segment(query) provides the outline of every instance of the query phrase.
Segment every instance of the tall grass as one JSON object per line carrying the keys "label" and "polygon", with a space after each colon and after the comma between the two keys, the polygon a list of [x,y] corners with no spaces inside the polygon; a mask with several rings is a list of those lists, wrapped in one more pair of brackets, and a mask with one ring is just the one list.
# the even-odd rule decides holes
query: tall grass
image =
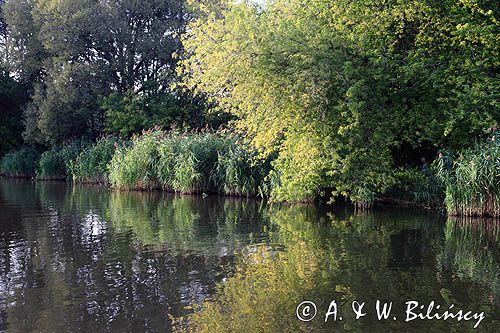
{"label": "tall grass", "polygon": [[449,156],[441,156],[437,161],[436,167],[439,175],[446,188],[445,193],[446,195],[445,202],[449,215],[477,216],[487,216],[500,217],[500,139],[497,132],[495,136],[480,144],[476,144],[473,148],[463,151],[461,155],[455,160],[450,162]]}
{"label": "tall grass", "polygon": [[219,191],[227,195],[238,196],[252,196],[256,195],[261,183],[266,175],[266,170],[263,163],[261,163],[256,159],[254,154],[246,147],[233,138],[227,138],[225,142],[224,150],[218,152],[217,160],[214,171],[212,176],[216,185],[219,186]]}
{"label": "tall grass", "polygon": [[210,132],[196,132],[184,133],[155,131],[146,131],[140,136],[133,138],[131,145],[118,149],[109,166],[109,179],[112,186],[119,189],[131,190],[160,188],[181,193],[222,193],[227,195],[250,196],[255,195],[262,178],[259,164],[254,163],[254,156],[246,146],[237,141],[236,137]]}
{"label": "tall grass", "polygon": [[223,138],[213,133],[200,133],[198,134],[190,134],[178,136],[178,152],[174,169],[174,175],[172,184],[173,190],[183,193],[192,193],[215,192],[217,185],[211,177],[218,159],[218,154],[225,152],[225,143]]}
{"label": "tall grass", "polygon": [[44,180],[63,180],[69,178],[71,174],[71,161],[76,159],[85,145],[80,141],[74,141],[74,142],[61,146],[56,146],[42,154],[36,172],[37,179]]}
{"label": "tall grass", "polygon": [[158,149],[163,133],[159,131],[150,131],[143,132],[143,134],[132,138],[132,142],[128,145],[123,145],[117,149],[108,167],[108,176],[110,184],[116,189],[127,190],[150,190],[161,187],[157,177],[158,153]]}
{"label": "tall grass", "polygon": [[23,148],[23,149],[13,152],[6,154],[2,159],[0,163],[0,174],[4,176],[11,177],[18,177],[29,178],[35,176],[35,172],[40,156],[36,150],[32,148]]}
{"label": "tall grass", "polygon": [[107,183],[108,179],[107,168],[108,164],[112,159],[115,152],[117,143],[116,139],[109,137],[111,138],[103,138],[99,140],[94,144],[83,149],[75,159],[70,161],[70,169],[73,181],[83,183]]}

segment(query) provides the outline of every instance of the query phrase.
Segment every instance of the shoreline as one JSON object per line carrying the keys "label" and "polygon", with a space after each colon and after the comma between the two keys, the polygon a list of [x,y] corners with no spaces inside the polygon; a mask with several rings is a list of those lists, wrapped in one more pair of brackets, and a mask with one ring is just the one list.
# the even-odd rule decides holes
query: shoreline
{"label": "shoreline", "polygon": [[[149,193],[158,192],[166,193],[183,196],[194,196],[198,197],[217,196],[224,198],[243,199],[253,199],[266,202],[266,204],[273,205],[298,206],[305,206],[319,202],[325,203],[321,199],[317,199],[305,202],[272,202],[265,198],[262,198],[257,195],[253,195],[249,196],[233,194],[226,194],[219,192],[209,191],[205,192],[201,191],[184,192],[169,190],[160,187],[150,188],[124,189],[114,188],[104,181],[72,181],[67,178],[59,177],[37,178],[33,176],[16,176],[0,175],[0,179],[13,179],[37,182],[52,182],[79,185],[99,186],[104,188],[109,191]],[[497,217],[489,215],[456,215],[448,213],[445,206],[435,207],[430,206],[419,203],[401,199],[381,196],[375,199],[372,207],[401,207],[433,212],[450,217],[467,218],[483,218],[497,220]],[[352,206],[356,209],[354,203],[345,202],[347,205]],[[372,208],[365,208],[367,211]]]}

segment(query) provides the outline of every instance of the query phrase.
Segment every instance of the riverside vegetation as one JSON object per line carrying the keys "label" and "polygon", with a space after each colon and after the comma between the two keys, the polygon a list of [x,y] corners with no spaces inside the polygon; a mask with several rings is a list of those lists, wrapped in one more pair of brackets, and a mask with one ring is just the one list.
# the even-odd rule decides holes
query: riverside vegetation
{"label": "riverside vegetation", "polygon": [[[67,179],[82,183],[103,183],[119,190],[153,190],[158,189],[186,194],[203,193],[216,193],[233,196],[258,196],[275,200],[272,196],[276,186],[276,177],[269,161],[258,160],[256,153],[238,137],[233,134],[206,131],[196,132],[163,131],[157,128],[135,136],[129,141],[123,142],[113,137],[103,138],[92,144],[76,142],[54,148],[41,154],[32,149],[24,149],[5,155],[1,162],[1,174],[8,177],[35,177],[40,180]],[[485,216],[500,217],[499,189],[500,185],[500,138],[496,135],[486,141],[464,151],[455,159],[451,153],[441,153],[431,166],[418,169],[404,169],[394,171],[394,184],[382,196],[426,207],[439,207],[445,205],[450,215]],[[363,205],[371,205],[375,199],[371,193],[364,196]]]}
{"label": "riverside vegetation", "polygon": [[238,137],[227,133],[199,132],[169,132],[153,129],[133,137],[130,141],[122,142],[112,137],[100,139],[94,144],[75,142],[54,148],[39,155],[33,150],[24,149],[4,156],[1,163],[1,171],[4,176],[13,177],[34,177],[40,180],[61,180],[66,179],[82,183],[105,183],[116,189],[123,190],[148,190],[159,189],[187,194],[198,193],[219,193],[232,196],[255,196],[264,191],[263,186],[267,168],[266,163],[259,161],[247,146],[239,141]]}
{"label": "riverside vegetation", "polygon": [[[3,175],[107,183],[119,190],[147,190],[160,189],[182,193],[212,193],[265,197],[275,202],[309,202],[317,199],[350,201],[360,208],[370,208],[376,200],[418,204],[425,207],[445,206],[450,214],[499,216],[498,128],[500,120],[499,95],[499,1],[487,0],[448,1],[344,0],[285,0],[263,1],[190,0],[102,1],[64,0],[0,0],[0,52],[0,94],[3,99],[0,128],[0,150]],[[179,132],[161,132],[156,125],[164,129],[175,127]]]}

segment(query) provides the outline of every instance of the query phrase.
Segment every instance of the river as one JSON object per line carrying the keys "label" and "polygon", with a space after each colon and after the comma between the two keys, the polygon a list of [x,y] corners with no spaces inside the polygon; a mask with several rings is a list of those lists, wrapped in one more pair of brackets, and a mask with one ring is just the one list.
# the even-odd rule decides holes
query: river
{"label": "river", "polygon": [[[408,319],[407,302],[416,300],[426,308],[432,302],[443,310],[483,313],[485,317],[474,331],[494,332],[500,329],[500,221],[446,218],[439,213],[392,207],[378,207],[366,212],[356,212],[347,206],[324,207],[320,205],[296,206],[266,206],[256,200],[193,196],[179,196],[163,193],[114,192],[102,187],[0,179],[0,330],[16,332],[42,331],[55,332],[145,331],[160,332],[189,329],[211,332],[229,331],[248,332],[341,331],[364,332],[410,331],[459,332],[472,330],[477,320]],[[295,310],[305,300],[316,303],[316,317],[310,321],[300,321],[296,316],[311,315],[310,311]],[[388,319],[379,319],[376,310],[377,300],[393,307]],[[366,315],[356,318],[352,303],[356,306],[365,303],[361,310]],[[325,324],[325,315],[333,304],[338,306],[336,316],[330,315]]]}

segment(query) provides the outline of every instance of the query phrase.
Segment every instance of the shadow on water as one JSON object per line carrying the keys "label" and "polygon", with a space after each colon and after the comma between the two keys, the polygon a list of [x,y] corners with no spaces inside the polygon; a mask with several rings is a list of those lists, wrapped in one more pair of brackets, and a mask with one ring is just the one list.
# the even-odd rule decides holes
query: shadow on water
{"label": "shadow on water", "polygon": [[[332,208],[309,206],[264,207],[257,201],[215,197],[177,196],[161,193],[113,192],[99,186],[69,186],[63,183],[40,183],[1,180],[0,188],[0,330],[25,331],[168,331],[182,329],[212,332],[254,331],[281,332],[342,329],[348,331],[468,331],[474,324],[454,321],[404,321],[404,301],[417,300],[423,304],[432,300],[444,306],[453,303],[459,308],[485,311],[487,318],[480,324],[479,331],[489,331],[499,324],[499,267],[498,226],[495,222],[448,220],[434,214],[406,209],[382,208],[359,214],[343,206]],[[320,314],[312,322],[302,323],[295,318],[295,307],[304,299],[315,300]],[[398,320],[379,321],[375,315],[374,304],[377,299],[394,302],[393,311]],[[332,299],[337,300],[343,321],[324,323],[324,315]],[[353,300],[366,301],[367,316],[355,321],[350,305]]]}

